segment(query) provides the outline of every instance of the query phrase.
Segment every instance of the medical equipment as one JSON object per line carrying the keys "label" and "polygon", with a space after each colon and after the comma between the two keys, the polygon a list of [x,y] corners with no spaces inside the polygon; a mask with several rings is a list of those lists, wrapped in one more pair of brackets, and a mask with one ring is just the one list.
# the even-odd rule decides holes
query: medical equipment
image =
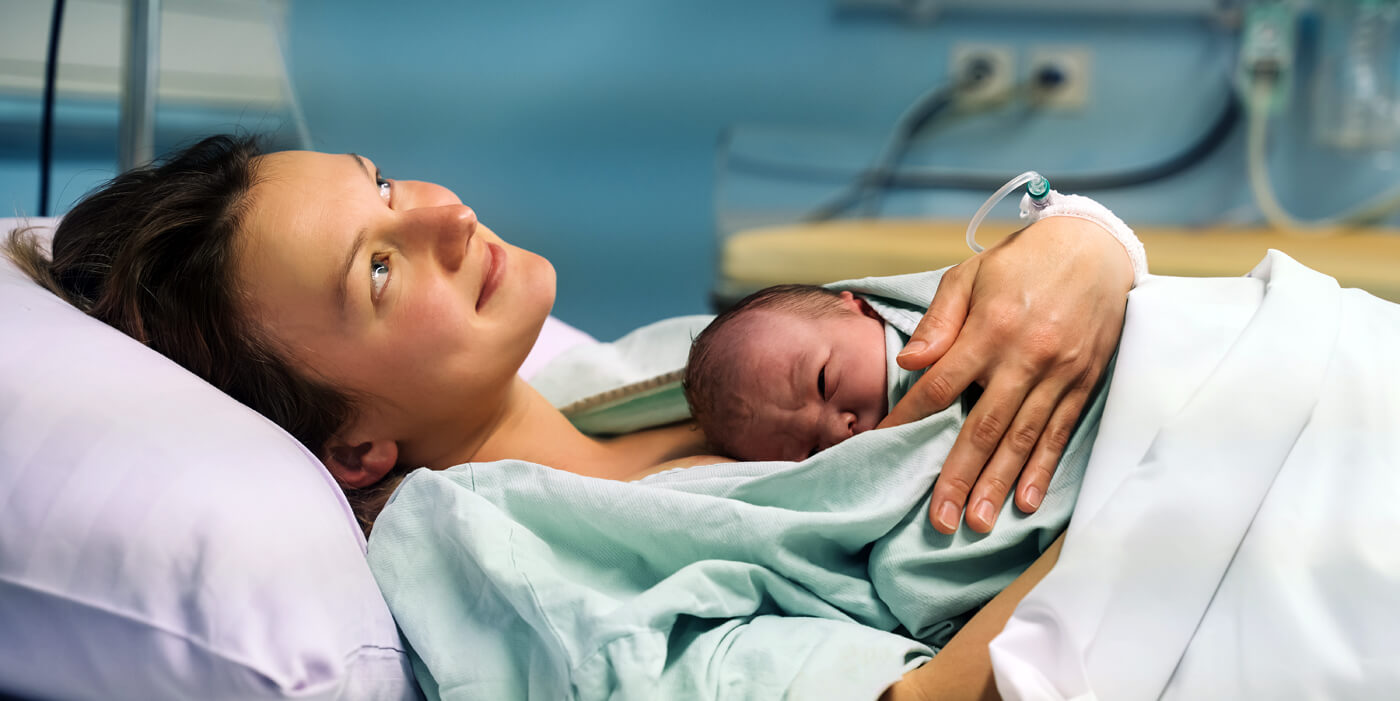
{"label": "medical equipment", "polygon": [[1049,205],[1051,192],[1048,181],[1045,177],[1034,171],[1027,171],[1007,182],[992,195],[977,211],[969,223],[966,235],[966,241],[969,248],[978,253],[984,250],[976,241],[975,235],[978,227],[991,209],[1007,195],[1021,185],[1025,183],[1031,206],[1042,209]]}
{"label": "medical equipment", "polygon": [[[1288,104],[1294,66],[1294,37],[1297,21],[1297,7],[1285,0],[1257,0],[1246,7],[1239,66],[1236,75],[1236,82],[1245,102],[1247,117],[1247,153],[1248,177],[1258,208],[1271,225],[1286,232],[1317,234],[1335,233],[1337,229],[1373,223],[1400,208],[1400,187],[1374,197],[1350,212],[1312,220],[1297,219],[1284,208],[1275,194],[1268,167],[1267,149],[1270,120]],[[1353,47],[1358,54],[1351,59],[1369,67],[1364,90],[1368,94],[1392,88],[1375,83],[1382,73],[1383,62],[1377,56],[1378,46],[1387,34],[1393,34],[1400,5],[1393,0],[1357,0],[1359,9],[1353,36]],[[1394,113],[1386,117],[1393,122]]]}
{"label": "medical equipment", "polygon": [[39,177],[39,201],[38,212],[40,216],[49,216],[48,204],[53,155],[52,142],[54,106],[59,43],[65,0],[55,0],[51,21],[45,68],[44,88],[40,130]]}
{"label": "medical equipment", "polygon": [[872,165],[863,173],[858,176],[850,187],[817,208],[805,217],[809,221],[823,221],[840,215],[866,199],[865,215],[869,216],[877,211],[881,192],[890,187],[900,163],[915,137],[937,118],[957,104],[959,96],[973,90],[988,78],[993,68],[985,62],[969,63],[965,74],[957,76],[950,83],[938,86],[917,98],[897,119],[890,138]]}
{"label": "medical equipment", "polygon": [[966,242],[974,252],[979,253],[984,249],[974,240],[977,227],[994,206],[1008,194],[1025,183],[1028,193],[1021,199],[1020,216],[1027,226],[1047,217],[1072,217],[1092,222],[1114,237],[1123,246],[1133,267],[1133,286],[1140,284],[1148,275],[1147,260],[1144,245],[1130,228],[1110,210],[1094,200],[1080,195],[1063,195],[1049,188],[1048,181],[1036,171],[1027,171],[1004,185],[987,200],[972,218],[967,229]]}
{"label": "medical equipment", "polygon": [[1400,3],[1382,0],[1326,0],[1321,9],[1318,65],[1314,68],[1316,84],[1313,93],[1313,130],[1319,141],[1337,149],[1362,152],[1372,149],[1394,148],[1400,140],[1400,96],[1392,63],[1397,41],[1397,26],[1400,22]]}
{"label": "medical equipment", "polygon": [[[1085,192],[1138,186],[1179,175],[1203,161],[1229,139],[1240,119],[1240,100],[1232,94],[1226,97],[1218,116],[1198,139],[1163,160],[1121,169],[1088,174],[1056,176],[1056,181],[1065,192]],[[768,154],[749,153],[751,141],[762,139],[759,135],[735,127],[722,134],[717,167],[722,180],[744,178],[815,187],[851,180],[850,169],[777,160]],[[976,190],[985,193],[1008,180],[1005,175],[965,171],[959,169],[911,165],[876,174],[876,168],[855,175],[856,182],[879,183],[886,190],[909,189]],[[834,198],[803,217],[807,221],[821,221],[846,211],[861,199],[848,199],[848,192],[845,200]],[[733,187],[723,182],[719,190],[729,190]],[[820,150],[820,144],[812,144],[809,150]]]}

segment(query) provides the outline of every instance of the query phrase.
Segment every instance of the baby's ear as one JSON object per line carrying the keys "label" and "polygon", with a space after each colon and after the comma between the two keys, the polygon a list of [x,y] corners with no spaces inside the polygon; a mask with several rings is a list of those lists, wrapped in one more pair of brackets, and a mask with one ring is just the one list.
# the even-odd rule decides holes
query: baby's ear
{"label": "baby's ear", "polygon": [[851,311],[883,322],[882,317],[862,298],[855,296],[851,291],[841,291],[840,296],[844,304],[848,306]]}

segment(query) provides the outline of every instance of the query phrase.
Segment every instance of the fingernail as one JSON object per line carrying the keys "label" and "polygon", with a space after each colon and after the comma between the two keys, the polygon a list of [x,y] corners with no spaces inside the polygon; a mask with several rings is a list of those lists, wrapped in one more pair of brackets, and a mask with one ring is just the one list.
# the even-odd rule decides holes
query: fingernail
{"label": "fingernail", "polygon": [[975,508],[975,513],[978,519],[983,523],[987,525],[991,525],[995,518],[995,510],[989,499],[984,499],[979,502]]}
{"label": "fingernail", "polygon": [[1032,486],[1027,489],[1026,496],[1026,501],[1029,507],[1033,510],[1038,509],[1043,499],[1043,491],[1037,486]]}
{"label": "fingernail", "polygon": [[[898,356],[902,356],[919,353],[925,350],[928,346],[924,341],[914,340],[908,344],[899,352]],[[952,505],[944,503],[946,505]]]}
{"label": "fingernail", "polygon": [[936,510],[935,517],[937,524],[945,530],[951,531],[957,528],[958,510],[951,501],[945,501]]}

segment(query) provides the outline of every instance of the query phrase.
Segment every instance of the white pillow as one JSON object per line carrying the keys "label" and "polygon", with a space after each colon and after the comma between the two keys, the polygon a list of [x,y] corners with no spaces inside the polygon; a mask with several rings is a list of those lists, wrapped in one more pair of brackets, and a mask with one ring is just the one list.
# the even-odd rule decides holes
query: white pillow
{"label": "white pillow", "polygon": [[529,380],[551,361],[565,351],[577,346],[597,343],[597,340],[587,333],[551,316],[546,319],[536,342],[518,372],[521,377]]}
{"label": "white pillow", "polygon": [[[419,695],[402,642],[363,557],[364,541],[342,494],[320,462],[280,428],[143,345],[74,309],[30,281],[0,255],[0,632],[0,692],[43,698],[415,698]],[[8,233],[14,220],[0,220],[0,233]]]}

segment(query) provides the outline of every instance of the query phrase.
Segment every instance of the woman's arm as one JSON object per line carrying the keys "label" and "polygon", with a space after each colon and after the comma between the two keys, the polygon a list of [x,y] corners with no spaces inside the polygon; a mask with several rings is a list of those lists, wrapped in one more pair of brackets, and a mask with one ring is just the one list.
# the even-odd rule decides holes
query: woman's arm
{"label": "woman's arm", "polygon": [[988,647],[990,641],[1001,632],[1016,607],[1024,597],[1052,568],[1057,560],[1064,538],[1063,533],[1030,567],[979,611],[932,660],[908,673],[882,695],[882,701],[913,701],[975,699],[1000,699],[995,687]]}
{"label": "woman's arm", "polygon": [[953,533],[967,504],[967,523],[977,532],[988,532],[1019,474],[1016,504],[1025,513],[1037,509],[1089,395],[1107,365],[1119,337],[1135,270],[1123,246],[1104,229],[1084,219],[1050,216],[947,271],[928,312],[897,360],[905,369],[929,368],[880,425],[899,425],[947,408],[974,381],[986,387],[958,436],[935,485],[929,518],[939,532]]}

